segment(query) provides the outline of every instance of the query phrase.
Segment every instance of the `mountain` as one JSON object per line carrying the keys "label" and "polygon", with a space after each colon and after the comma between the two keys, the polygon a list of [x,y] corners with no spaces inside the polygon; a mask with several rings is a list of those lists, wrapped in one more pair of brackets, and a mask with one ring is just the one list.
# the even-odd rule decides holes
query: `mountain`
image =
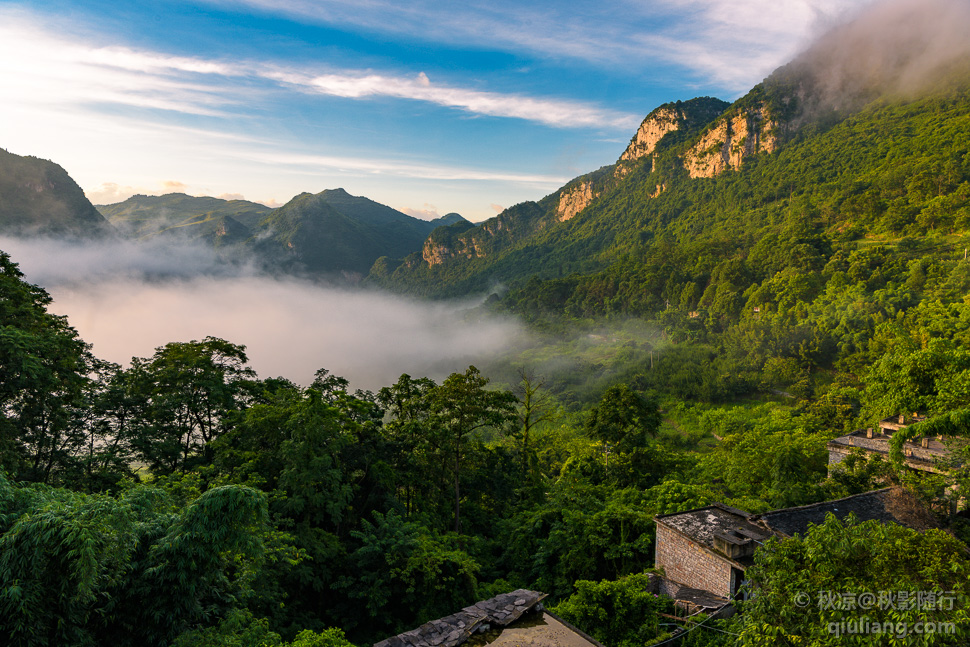
{"label": "mountain", "polygon": [[285,205],[266,215],[254,228],[257,251],[289,271],[306,272],[312,275],[337,272],[364,275],[379,257],[405,255],[420,249],[426,237],[439,226],[466,221],[457,214],[450,214],[433,221],[420,220],[363,197],[353,196],[341,188],[314,194],[304,193],[295,197]]}
{"label": "mountain", "polygon": [[179,192],[160,196],[135,195],[120,203],[98,206],[98,210],[118,230],[131,237],[146,239],[151,237],[177,235],[206,241],[215,246],[243,243],[251,238],[253,229],[272,209],[263,205],[243,200],[227,200],[211,197],[194,197]]}
{"label": "mountain", "polygon": [[33,157],[16,155],[0,148],[0,233],[10,235],[46,235],[82,238],[93,238],[113,235],[112,228],[85,196],[80,188],[62,167],[50,161]]}
{"label": "mountain", "polygon": [[[383,259],[373,267],[367,281],[394,290],[439,297],[485,291],[500,283],[514,288],[507,299],[522,303],[538,290],[559,307],[586,315],[620,312],[655,315],[675,302],[691,313],[720,304],[736,318],[749,293],[786,267],[822,269],[833,254],[852,255],[867,237],[890,241],[911,237],[940,239],[961,234],[970,223],[967,213],[970,190],[970,65],[967,57],[921,68],[921,83],[903,88],[886,80],[911,68],[903,50],[885,52],[886,64],[879,68],[881,51],[866,57],[863,43],[845,44],[857,34],[847,27],[776,72],[732,105],[708,98],[661,106],[649,114],[616,163],[575,180],[539,201],[520,204],[479,225],[438,231],[426,240],[422,251],[397,260]],[[868,63],[856,69],[829,54],[831,50],[854,51]],[[797,257],[803,251],[815,260]]]}
{"label": "mountain", "polygon": [[220,248],[230,249],[237,259],[254,258],[269,269],[285,272],[312,275],[341,273],[363,275],[380,255],[402,256],[420,249],[426,237],[437,227],[466,221],[459,214],[449,214],[432,221],[419,220],[364,197],[353,196],[342,189],[332,189],[315,194],[302,193],[278,209],[242,200],[226,200],[210,197],[195,197],[180,193],[157,196],[136,195],[120,203],[100,206],[99,210],[120,232],[139,239],[180,236],[203,241]]}

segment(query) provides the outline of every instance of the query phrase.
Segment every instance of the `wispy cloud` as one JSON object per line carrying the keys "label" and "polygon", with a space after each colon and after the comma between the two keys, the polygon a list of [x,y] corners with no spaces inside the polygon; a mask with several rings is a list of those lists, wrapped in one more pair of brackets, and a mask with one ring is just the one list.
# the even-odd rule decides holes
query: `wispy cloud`
{"label": "wispy cloud", "polygon": [[309,172],[326,171],[353,172],[409,178],[419,178],[427,180],[454,181],[483,181],[531,184],[548,187],[559,187],[570,179],[565,176],[514,173],[452,166],[421,164],[405,161],[375,158],[332,157],[319,155],[265,151],[259,151],[254,159],[275,166],[291,166],[301,168]]}
{"label": "wispy cloud", "polygon": [[457,46],[499,50],[544,57],[576,59],[595,65],[619,66],[648,73],[660,63],[674,63],[696,74],[700,80],[716,82],[742,90],[796,53],[817,31],[819,25],[829,25],[847,11],[869,4],[872,0],[658,0],[651,2],[628,0],[605,4],[596,0],[535,4],[497,0],[446,5],[428,0],[414,0],[410,2],[339,0],[208,0],[212,5],[245,6],[304,21],[364,29],[409,40],[416,39]]}
{"label": "wispy cloud", "polygon": [[442,216],[438,211],[436,205],[425,203],[421,209],[417,209],[408,207],[400,208],[398,210],[410,216],[424,220],[434,220]]}
{"label": "wispy cloud", "polygon": [[267,61],[236,63],[180,56],[115,46],[100,47],[69,41],[22,20],[7,19],[0,26],[0,73],[4,81],[4,93],[13,99],[35,103],[76,104],[112,104],[216,117],[238,114],[254,100],[251,81],[274,84],[277,92],[291,90],[357,100],[384,97],[427,102],[477,115],[521,119],[555,127],[634,128],[639,117],[575,101],[464,88],[444,83],[433,83],[422,71],[409,76],[354,70],[318,70],[311,66],[296,68]]}
{"label": "wispy cloud", "polygon": [[359,99],[371,97],[389,97],[429,102],[438,105],[463,110],[476,115],[517,118],[557,127],[584,127],[618,129],[636,128],[641,117],[596,107],[586,103],[556,99],[546,99],[474,90],[433,83],[423,71],[411,78],[368,73],[346,73],[313,75],[289,72],[270,72],[263,75],[303,90],[331,96]]}

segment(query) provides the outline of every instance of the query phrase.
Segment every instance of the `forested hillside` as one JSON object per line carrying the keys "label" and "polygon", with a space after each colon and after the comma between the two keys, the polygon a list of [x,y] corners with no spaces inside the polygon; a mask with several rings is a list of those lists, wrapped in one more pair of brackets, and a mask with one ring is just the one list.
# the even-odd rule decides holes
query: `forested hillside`
{"label": "forested hillside", "polygon": [[238,262],[251,263],[267,271],[313,277],[357,276],[365,273],[378,257],[405,255],[419,249],[427,236],[438,227],[467,222],[459,214],[449,214],[432,221],[420,220],[363,197],[352,196],[341,188],[315,194],[303,193],[276,209],[243,200],[228,200],[206,196],[198,197],[177,193],[155,196],[138,195],[116,204],[99,206],[100,211],[118,231],[139,241],[171,242],[196,241],[215,248],[224,256]]}
{"label": "forested hillside", "polygon": [[113,229],[88,200],[81,189],[63,168],[52,162],[34,157],[16,155],[0,148],[0,234],[9,235],[56,236],[76,238],[96,238],[115,235]]}
{"label": "forested hillside", "polygon": [[[515,206],[478,226],[452,217],[423,237],[422,250],[374,262],[369,283],[429,297],[491,295],[466,317],[498,312],[524,321],[531,335],[503,354],[439,380],[408,374],[373,392],[358,390],[322,366],[309,386],[255,374],[243,346],[217,337],[167,343],[123,366],[98,359],[67,320],[49,312],[50,295],[25,280],[15,260],[0,251],[0,632],[10,645],[365,646],[500,593],[526,588],[548,593],[547,606],[609,647],[820,645],[965,645],[970,639],[970,525],[967,510],[970,421],[970,89],[962,66],[949,66],[913,92],[864,83],[831,87],[810,56],[783,68],[732,105],[709,97],[666,104],[649,114],[617,163],[577,178],[550,196]],[[922,530],[834,516],[789,537],[758,540],[735,617],[708,621],[680,619],[670,599],[645,590],[658,545],[656,516],[719,503],[756,514],[840,498],[897,485],[932,523]],[[360,252],[403,242],[416,228],[381,206],[338,192],[302,195],[253,224],[266,255],[319,272],[364,270]],[[883,458],[856,452],[829,469],[828,441],[892,415],[920,412],[922,416],[897,437],[945,443],[946,455],[923,472],[907,469],[899,444]],[[887,595],[893,603],[875,610],[896,628],[878,635],[844,630],[857,607],[824,608],[822,592],[848,600]],[[912,633],[930,621],[948,623],[945,631]],[[918,606],[931,598],[953,600],[949,609]]]}
{"label": "forested hillside", "polygon": [[122,202],[98,207],[100,212],[120,231],[128,236],[145,239],[155,236],[173,235],[188,239],[203,238],[217,246],[242,242],[252,236],[252,228],[272,210],[264,205],[243,200],[228,200],[204,196],[190,196],[183,193],[172,193],[160,196],[135,195]]}

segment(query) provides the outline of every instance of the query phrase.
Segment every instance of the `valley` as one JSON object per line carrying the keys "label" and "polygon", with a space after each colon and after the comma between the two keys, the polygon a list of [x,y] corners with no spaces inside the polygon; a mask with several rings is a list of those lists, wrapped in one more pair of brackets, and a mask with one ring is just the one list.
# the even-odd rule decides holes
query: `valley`
{"label": "valley", "polygon": [[[970,60],[962,49],[888,52],[866,37],[879,21],[870,17],[835,29],[732,102],[705,96],[662,104],[647,114],[613,164],[577,176],[552,192],[473,223],[454,212],[426,221],[339,188],[300,193],[278,208],[240,199],[170,193],[93,206],[63,167],[0,150],[0,629],[14,644],[346,647],[401,643],[408,629],[455,646],[508,614],[495,603],[477,617],[469,605],[507,598],[516,618],[537,605],[606,646],[961,645],[969,637],[970,527],[966,499],[970,422]],[[868,53],[873,66],[860,70],[841,48]],[[826,596],[853,600],[870,606],[823,605]],[[851,631],[862,619],[893,631]],[[928,622],[945,631],[915,635]]]}

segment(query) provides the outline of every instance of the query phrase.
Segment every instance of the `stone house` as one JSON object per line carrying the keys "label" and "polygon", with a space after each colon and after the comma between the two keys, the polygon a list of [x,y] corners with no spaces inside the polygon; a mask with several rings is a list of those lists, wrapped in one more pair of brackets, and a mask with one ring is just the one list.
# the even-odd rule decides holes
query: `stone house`
{"label": "stone house", "polygon": [[[890,452],[890,441],[894,433],[915,423],[924,421],[928,418],[915,413],[910,416],[902,414],[881,420],[876,428],[858,430],[827,442],[829,471],[848,457],[852,452],[862,452],[869,457],[877,456],[888,460]],[[941,437],[925,437],[916,442],[906,442],[903,449],[905,466],[914,470],[937,473],[941,471],[937,462],[949,455]]]}
{"label": "stone house", "polygon": [[886,488],[831,501],[755,514],[718,503],[696,509],[655,517],[656,527],[655,566],[663,571],[666,583],[661,585],[661,591],[667,593],[673,587],[684,586],[709,593],[726,603],[737,595],[747,569],[752,565],[755,552],[770,537],[788,537],[806,533],[810,524],[821,525],[829,512],[841,520],[853,513],[861,521],[873,520],[896,523],[920,530],[938,526],[934,516],[919,504],[911,494],[900,488]]}

